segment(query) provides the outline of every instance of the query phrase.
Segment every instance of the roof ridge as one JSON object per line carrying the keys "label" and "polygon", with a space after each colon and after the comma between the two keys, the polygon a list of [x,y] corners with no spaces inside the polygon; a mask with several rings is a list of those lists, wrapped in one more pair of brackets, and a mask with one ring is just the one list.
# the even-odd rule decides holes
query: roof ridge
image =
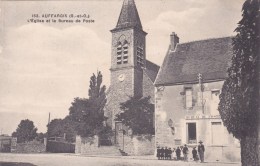
{"label": "roof ridge", "polygon": [[178,45],[187,44],[197,42],[207,41],[212,40],[220,39],[227,38],[231,38],[235,36],[227,36],[225,37],[215,37],[203,39],[198,40],[194,40],[181,43],[178,43]]}

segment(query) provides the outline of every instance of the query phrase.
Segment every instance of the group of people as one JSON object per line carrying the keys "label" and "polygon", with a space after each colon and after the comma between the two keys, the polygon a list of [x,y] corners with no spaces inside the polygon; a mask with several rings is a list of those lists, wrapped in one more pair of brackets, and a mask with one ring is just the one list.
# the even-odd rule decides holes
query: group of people
{"label": "group of people", "polygon": [[[171,160],[173,158],[172,155],[175,151],[176,155],[176,159],[178,160],[182,160],[181,155],[181,151],[183,154],[183,160],[187,162],[188,160],[188,156],[189,150],[186,144],[182,147],[178,147],[175,149],[174,147],[173,149],[165,147],[157,147],[157,158],[160,160]],[[199,141],[198,149],[197,151],[196,147],[193,147],[192,154],[193,160],[196,161],[201,160],[201,162],[204,162],[204,156],[205,148],[202,141]]]}
{"label": "group of people", "polygon": [[162,147],[163,148],[157,147],[157,156],[158,160],[171,160],[172,158],[172,153],[174,152],[174,148],[172,151],[171,149],[171,148],[164,147],[166,148]]}

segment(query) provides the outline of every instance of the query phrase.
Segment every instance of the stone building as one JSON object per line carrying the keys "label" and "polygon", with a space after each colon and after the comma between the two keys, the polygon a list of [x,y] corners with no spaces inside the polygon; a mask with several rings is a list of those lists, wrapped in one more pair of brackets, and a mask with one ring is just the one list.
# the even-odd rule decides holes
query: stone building
{"label": "stone building", "polygon": [[131,97],[144,97],[151,96],[151,102],[154,102],[154,82],[159,68],[160,67],[146,59],[146,37],[147,33],[143,29],[134,0],[124,0],[123,4],[117,24],[115,28],[111,30],[112,34],[112,38],[111,67],[110,69],[111,73],[111,81],[110,86],[107,92],[107,103],[105,107],[105,116],[108,117],[107,124],[112,127],[115,131],[115,143],[118,143],[120,137],[118,135],[123,126],[122,126],[121,122],[115,122],[115,115],[120,112],[120,103],[127,101]]}
{"label": "stone building", "polygon": [[173,32],[170,37],[171,42],[167,53],[163,63],[158,73],[155,83],[156,88],[155,97],[155,123],[156,127],[155,135],[156,145],[172,147],[182,146],[186,143],[190,148],[197,145],[201,139],[206,147],[205,160],[218,160],[239,161],[239,157],[240,151],[238,142],[233,136],[229,134],[227,130],[224,126],[217,109],[219,101],[219,97],[224,81],[227,76],[226,71],[231,62],[232,52],[232,38],[228,37],[189,42],[185,43],[179,43],[179,37]]}

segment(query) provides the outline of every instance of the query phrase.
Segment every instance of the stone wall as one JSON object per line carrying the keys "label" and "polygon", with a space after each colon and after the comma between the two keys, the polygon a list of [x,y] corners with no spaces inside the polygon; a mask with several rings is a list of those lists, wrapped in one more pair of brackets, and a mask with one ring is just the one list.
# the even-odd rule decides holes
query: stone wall
{"label": "stone wall", "polygon": [[155,146],[155,140],[154,136],[148,135],[132,136],[124,135],[120,133],[119,136],[119,141],[117,146],[99,146],[99,142],[98,139],[99,139],[96,135],[95,137],[83,138],[79,136],[76,137],[75,152],[77,154],[98,155],[106,154],[109,155],[120,155],[119,150],[120,149],[127,153],[129,155],[137,156],[148,155],[152,155],[154,154]]}
{"label": "stone wall", "polygon": [[30,141],[32,142],[24,143],[17,143],[16,145],[16,149],[15,149],[11,152],[20,153],[42,153],[46,152],[46,146],[44,145],[45,144],[37,141]]}
{"label": "stone wall", "polygon": [[131,136],[125,135],[121,135],[120,141],[119,144],[120,149],[127,153],[129,155],[137,156],[148,155],[152,155],[154,154],[155,146],[155,140],[154,136],[149,135]]}
{"label": "stone wall", "polygon": [[84,154],[88,153],[92,151],[96,151],[98,148],[99,144],[99,140],[98,136],[91,137],[85,138],[84,138],[80,136],[76,136],[75,151],[76,154]]}
{"label": "stone wall", "polygon": [[143,96],[146,97],[150,96],[151,98],[151,103],[154,103],[154,99],[155,93],[154,95],[155,88],[152,81],[146,73],[144,71],[143,82]]}

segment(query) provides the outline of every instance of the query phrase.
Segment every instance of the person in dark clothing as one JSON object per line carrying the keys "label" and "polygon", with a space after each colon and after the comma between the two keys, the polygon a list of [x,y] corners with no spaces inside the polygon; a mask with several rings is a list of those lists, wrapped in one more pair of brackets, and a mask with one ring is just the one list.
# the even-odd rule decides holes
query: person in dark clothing
{"label": "person in dark clothing", "polygon": [[185,143],[183,150],[184,160],[184,161],[188,161],[188,148]]}
{"label": "person in dark clothing", "polygon": [[157,148],[157,155],[156,155],[158,159],[159,161],[160,159],[160,154],[161,156],[160,152],[161,154],[161,150],[159,146]]}
{"label": "person in dark clothing", "polygon": [[192,151],[192,153],[194,161],[197,161],[198,159],[198,157],[196,147],[194,147]]}
{"label": "person in dark clothing", "polygon": [[178,146],[176,150],[175,153],[176,151],[177,160],[180,160],[181,151],[179,147]]}
{"label": "person in dark clothing", "polygon": [[200,145],[199,144],[198,148],[199,155],[201,162],[204,162],[204,156],[205,148],[202,141],[199,141]]}
{"label": "person in dark clothing", "polygon": [[165,151],[163,147],[162,146],[160,156],[161,160],[165,159],[164,158]]}
{"label": "person in dark clothing", "polygon": [[168,156],[168,149],[169,148],[165,147],[164,152],[164,159],[167,160]]}

